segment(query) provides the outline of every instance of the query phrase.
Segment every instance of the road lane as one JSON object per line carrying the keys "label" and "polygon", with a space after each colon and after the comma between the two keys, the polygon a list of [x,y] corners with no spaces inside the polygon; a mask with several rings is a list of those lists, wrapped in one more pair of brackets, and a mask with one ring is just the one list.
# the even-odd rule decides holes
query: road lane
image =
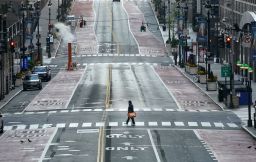
{"label": "road lane", "polygon": [[97,65],[88,65],[88,66],[82,79],[74,93],[68,107],[70,109],[75,109],[94,108],[104,108],[105,106],[106,87],[107,79],[107,75],[108,65],[106,64],[99,65],[101,64]]}

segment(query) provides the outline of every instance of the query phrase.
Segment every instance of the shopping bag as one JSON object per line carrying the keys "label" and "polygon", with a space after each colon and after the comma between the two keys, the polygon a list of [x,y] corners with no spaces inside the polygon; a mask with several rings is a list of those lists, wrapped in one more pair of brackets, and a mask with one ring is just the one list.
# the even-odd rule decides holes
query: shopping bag
{"label": "shopping bag", "polygon": [[130,112],[128,113],[128,117],[132,118],[130,117],[136,117],[136,113],[134,112]]}

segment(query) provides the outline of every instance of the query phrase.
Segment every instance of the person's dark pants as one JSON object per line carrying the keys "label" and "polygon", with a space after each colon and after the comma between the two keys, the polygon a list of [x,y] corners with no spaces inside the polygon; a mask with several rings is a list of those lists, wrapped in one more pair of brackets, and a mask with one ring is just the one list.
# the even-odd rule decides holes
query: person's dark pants
{"label": "person's dark pants", "polygon": [[127,125],[130,119],[131,119],[133,124],[135,124],[135,122],[134,117],[132,117],[130,118],[129,116],[126,122]]}

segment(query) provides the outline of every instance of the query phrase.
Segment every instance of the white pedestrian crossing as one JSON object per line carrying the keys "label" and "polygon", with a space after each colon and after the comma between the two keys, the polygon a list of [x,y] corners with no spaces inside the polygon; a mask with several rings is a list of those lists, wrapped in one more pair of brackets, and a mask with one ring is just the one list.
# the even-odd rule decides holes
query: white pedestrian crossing
{"label": "white pedestrian crossing", "polygon": [[[110,127],[127,126],[131,126],[131,122],[127,125],[123,122],[112,121],[110,122],[86,122],[79,124],[81,123],[69,123],[43,124],[36,124],[24,125],[26,124],[13,125],[5,126],[4,129],[5,131],[9,130],[13,130],[34,129],[54,127],[61,128],[69,127],[70,128],[77,128],[82,127],[84,128],[97,127],[112,126]],[[212,123],[208,122],[198,122],[190,121],[186,122],[178,121],[160,121],[162,122],[154,121],[150,121],[146,122],[142,121],[137,121],[135,125],[141,127],[141,126],[160,127],[181,127],[188,128],[186,127],[197,128],[229,128],[238,129],[239,127],[237,124],[233,123],[213,122]]]}
{"label": "white pedestrian crossing", "polygon": [[224,127],[224,125],[222,123],[218,122],[214,122],[215,127]]}
{"label": "white pedestrian crossing", "polygon": [[185,126],[184,123],[185,122],[175,122],[173,123],[177,126]]}
{"label": "white pedestrian crossing", "polygon": [[29,127],[29,129],[38,129],[39,128],[39,124],[31,124]]}
{"label": "white pedestrian crossing", "polygon": [[17,125],[17,129],[16,127],[17,130],[22,130],[26,128],[26,125]]}
{"label": "white pedestrian crossing", "polygon": [[211,127],[211,126],[210,122],[201,122],[201,125],[204,127]]}
{"label": "white pedestrian crossing", "polygon": [[83,122],[82,127],[91,127],[92,125],[92,123],[84,123]]}
{"label": "white pedestrian crossing", "polygon": [[148,125],[151,126],[158,126],[158,123],[156,122],[148,122]]}
{"label": "white pedestrian crossing", "polygon": [[64,123],[59,123],[55,126],[58,128],[63,128],[67,125]]}
{"label": "white pedestrian crossing", "polygon": [[188,122],[188,126],[197,127],[198,126],[197,122]]}
{"label": "white pedestrian crossing", "polygon": [[171,126],[171,122],[162,122],[162,126]]}
{"label": "white pedestrian crossing", "polygon": [[69,127],[74,128],[78,127],[79,123],[71,123],[70,122]]}

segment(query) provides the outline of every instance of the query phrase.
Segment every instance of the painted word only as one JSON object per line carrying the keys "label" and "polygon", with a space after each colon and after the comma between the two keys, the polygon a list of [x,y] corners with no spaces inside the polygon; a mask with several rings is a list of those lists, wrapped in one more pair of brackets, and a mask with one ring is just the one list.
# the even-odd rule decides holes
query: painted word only
{"label": "painted word only", "polygon": [[107,137],[105,138],[126,138],[130,139],[137,138],[142,138],[146,135],[131,135],[117,134],[110,134],[105,136]]}
{"label": "painted word only", "polygon": [[129,150],[134,151],[143,151],[149,147],[145,147],[139,146],[138,147],[134,146],[128,147],[130,146],[126,146],[124,147],[106,147],[106,150],[109,151],[116,151],[114,150],[119,151],[125,151]]}

